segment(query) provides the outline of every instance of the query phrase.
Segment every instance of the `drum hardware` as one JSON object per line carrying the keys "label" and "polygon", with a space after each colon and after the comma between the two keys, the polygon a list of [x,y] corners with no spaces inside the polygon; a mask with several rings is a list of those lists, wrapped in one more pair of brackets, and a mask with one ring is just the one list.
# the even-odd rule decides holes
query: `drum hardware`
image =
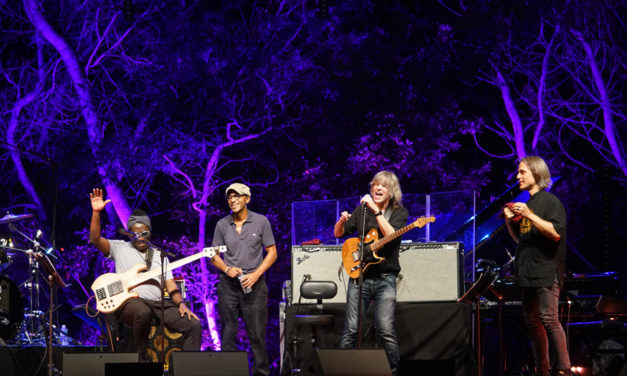
{"label": "drum hardware", "polygon": [[5,342],[11,341],[15,337],[22,326],[23,314],[23,309],[24,311],[22,296],[18,287],[15,283],[8,278],[0,275],[0,341]]}
{"label": "drum hardware", "polygon": [[45,314],[40,308],[40,295],[39,272],[39,263],[34,252],[28,250],[29,272],[29,278],[21,285],[27,289],[29,298],[28,306],[24,313],[24,318],[21,332],[18,341],[22,343],[36,343],[45,342],[46,338],[44,328],[46,327]]}
{"label": "drum hardware", "polygon": [[[8,227],[11,231],[20,235],[31,243],[31,249],[21,249],[15,248],[11,240],[0,239],[0,249],[9,249],[19,254],[27,254],[29,271],[27,280],[22,283],[21,287],[25,288],[29,296],[28,306],[25,311],[22,303],[18,328],[19,334],[16,339],[18,343],[42,343],[48,342],[48,346],[52,347],[53,341],[62,345],[74,343],[72,339],[57,326],[53,324],[52,315],[54,311],[54,295],[56,288],[66,286],[48,256],[54,257],[54,249],[50,247],[44,248],[42,244],[48,244],[42,237],[42,230],[37,230],[33,239],[17,229],[13,222],[32,217],[34,215],[12,215],[8,213],[0,220],[0,224],[8,223]],[[50,307],[47,312],[48,319],[45,312],[40,309],[40,266],[42,266],[41,275],[45,275],[49,286]],[[53,369],[52,358],[50,358],[49,369]],[[49,353],[50,357],[52,353],[51,347]],[[45,332],[48,327],[49,333]],[[62,342],[55,341],[55,338]]]}
{"label": "drum hardware", "polygon": [[4,224],[22,220],[34,217],[34,215],[30,214],[14,215],[7,211],[6,215],[1,218],[0,219],[0,224]]}
{"label": "drum hardware", "polygon": [[[54,297],[57,288],[63,288],[67,286],[50,260],[48,255],[52,256],[53,248],[44,249],[40,244],[42,234],[41,230],[37,230],[35,237],[32,239],[18,230],[13,223],[9,223],[9,228],[12,232],[16,232],[29,241],[32,245],[32,249],[26,252],[29,258],[29,275],[27,284],[30,292],[29,303],[30,310],[26,313],[27,323],[22,326],[22,331],[28,341],[38,340],[42,339],[46,342],[48,358],[48,376],[60,374],[53,364],[53,341],[55,341],[55,333],[64,342],[71,342],[69,337],[60,331],[57,327],[53,325],[53,313],[55,310]],[[49,289],[49,307],[47,313],[47,323],[46,318],[42,311],[39,310],[39,267],[40,263],[47,278],[47,282]],[[44,332],[47,324],[47,336]],[[9,222],[17,219],[11,218]],[[38,324],[42,324],[40,328]],[[39,338],[35,337],[41,335]]]}

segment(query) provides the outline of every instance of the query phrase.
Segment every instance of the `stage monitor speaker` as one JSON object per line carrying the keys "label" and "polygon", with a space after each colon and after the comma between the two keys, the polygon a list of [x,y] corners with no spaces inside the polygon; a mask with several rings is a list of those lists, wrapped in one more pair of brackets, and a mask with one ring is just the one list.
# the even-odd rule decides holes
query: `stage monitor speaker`
{"label": "stage monitor speaker", "polygon": [[424,360],[408,359],[406,360],[401,360],[400,363],[398,372],[400,376],[430,375],[445,376],[456,376],[455,363],[453,359],[443,359]]}
{"label": "stage monitor speaker", "polygon": [[172,353],[172,372],[173,376],[248,376],[249,372],[247,352],[181,352],[177,351]]}
{"label": "stage monitor speaker", "polygon": [[325,376],[391,376],[392,374],[385,352],[381,349],[317,349],[316,352],[320,367],[320,375]]}
{"label": "stage monitor speaker", "polygon": [[[433,242],[429,243],[402,243],[399,255],[401,270],[397,278],[397,302],[441,302],[456,301],[463,293],[463,243],[455,242],[448,242],[442,243]],[[318,281],[334,281],[338,287],[337,295],[332,299],[323,301],[327,303],[346,303],[346,289],[349,278],[342,265],[341,246],[292,246],[292,304],[298,304],[300,296],[300,286],[305,278]],[[311,304],[316,302],[301,298],[300,304]]]}
{"label": "stage monitor speaker", "polygon": [[349,278],[342,265],[342,259],[341,246],[317,246],[293,246],[291,255],[292,275],[292,304],[299,304],[299,299],[301,304],[315,304],[316,300],[300,299],[300,296],[300,286],[305,278],[315,281],[331,281],[335,282],[338,288],[337,295],[333,298],[328,300],[324,300],[324,303],[346,303],[346,289]]}
{"label": "stage monitor speaker", "polygon": [[63,376],[83,376],[87,375],[94,376],[105,376],[105,364],[110,363],[134,363],[138,361],[138,357],[137,353],[63,353]]}
{"label": "stage monitor speaker", "polygon": [[105,363],[105,376],[163,376],[164,369],[162,364],[158,363]]}
{"label": "stage monitor speaker", "polygon": [[437,302],[456,301],[463,293],[463,243],[456,242],[442,243],[414,243],[402,244],[399,255],[399,262],[401,266],[401,271],[397,278],[397,302]]}

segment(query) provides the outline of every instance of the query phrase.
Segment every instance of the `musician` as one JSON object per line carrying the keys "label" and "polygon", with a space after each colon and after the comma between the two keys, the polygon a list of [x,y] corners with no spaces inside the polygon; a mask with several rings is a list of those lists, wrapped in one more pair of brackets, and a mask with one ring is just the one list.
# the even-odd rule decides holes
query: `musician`
{"label": "musician", "polygon": [[544,160],[536,156],[527,156],[520,161],[517,178],[521,190],[529,191],[530,198],[526,203],[518,202],[503,209],[509,233],[518,244],[516,255],[516,282],[522,293],[523,313],[530,337],[537,376],[548,376],[550,367],[549,358],[549,343],[555,350],[556,357],[554,375],[569,375],[570,363],[565,334],[559,320],[558,305],[560,289],[563,283],[565,264],[566,238],[566,212],[560,200],[554,195],[544,190],[550,186],[550,172]]}
{"label": "musician", "polygon": [[[396,298],[396,277],[400,271],[399,252],[401,241],[400,237],[391,241],[376,253],[385,258],[383,262],[369,266],[363,274],[362,299],[362,318],[366,313],[370,303],[374,302],[376,332],[379,342],[383,344],[393,374],[398,374],[398,364],[400,359],[394,321]],[[365,221],[365,231],[377,228],[379,239],[390,234],[406,225],[408,217],[408,210],[402,206],[402,194],[398,178],[392,171],[381,171],[376,174],[370,183],[370,194],[365,195],[361,200],[362,204],[350,214],[344,211],[334,227],[334,235],[339,238],[362,230],[363,214],[363,206],[366,206]],[[345,327],[343,331],[340,344],[340,348],[350,348],[356,345],[358,330],[358,307],[359,292],[358,279],[351,278],[348,285]]]}
{"label": "musician", "polygon": [[[109,240],[101,237],[100,213],[111,200],[104,201],[102,189],[94,189],[90,195],[93,212],[90,227],[90,242],[107,257],[115,262],[116,273],[123,273],[138,264],[148,265],[148,270],[161,270],[161,262],[160,251],[149,246],[146,242],[150,237],[152,231],[150,218],[143,210],[134,210],[127,223],[127,230],[133,235],[131,241]],[[158,278],[153,278],[130,290],[139,294],[138,298],[127,299],[115,312],[115,317],[133,328],[133,337],[140,362],[151,362],[148,352],[148,337],[153,317],[160,317],[161,301],[161,295],[160,282]],[[164,324],[168,329],[183,333],[183,351],[200,351],[200,345],[202,328],[198,317],[187,307],[171,273],[167,272],[165,278],[165,288],[172,300],[164,301]],[[165,258],[163,262],[167,265],[169,259]]]}
{"label": "musician", "polygon": [[[217,255],[212,258],[212,264],[221,271],[217,290],[221,327],[222,351],[237,351],[236,342],[238,328],[238,318],[240,314],[244,322],[253,355],[253,375],[270,375],[265,339],[267,322],[268,290],[264,274],[277,258],[275,241],[269,220],[264,216],[246,209],[251,197],[250,187],[240,183],[233,183],[225,190],[226,197],[231,213],[218,221],[214,231],[213,246],[226,245],[227,251],[223,256]],[[263,247],[267,251],[264,258]]]}

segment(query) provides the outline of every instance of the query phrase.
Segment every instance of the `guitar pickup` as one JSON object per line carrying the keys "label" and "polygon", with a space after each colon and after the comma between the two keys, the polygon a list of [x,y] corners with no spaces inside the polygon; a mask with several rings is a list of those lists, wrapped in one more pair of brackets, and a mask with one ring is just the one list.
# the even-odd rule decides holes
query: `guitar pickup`
{"label": "guitar pickup", "polygon": [[117,281],[113,283],[109,285],[108,284],[108,288],[109,296],[113,296],[123,292],[124,290],[123,286],[122,281]]}
{"label": "guitar pickup", "polygon": [[104,288],[101,288],[96,290],[96,297],[98,301],[99,301],[106,298],[106,293]]}

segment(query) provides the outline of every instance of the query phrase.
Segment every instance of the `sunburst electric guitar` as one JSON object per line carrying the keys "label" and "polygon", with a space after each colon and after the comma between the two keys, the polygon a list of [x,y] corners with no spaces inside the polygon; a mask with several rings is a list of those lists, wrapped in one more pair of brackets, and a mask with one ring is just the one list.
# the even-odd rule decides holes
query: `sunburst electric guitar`
{"label": "sunburst electric guitar", "polygon": [[358,278],[361,272],[365,272],[370,265],[374,265],[382,262],[385,258],[378,255],[377,251],[381,249],[384,245],[396,238],[417,227],[419,228],[423,227],[428,223],[436,221],[434,216],[428,217],[421,217],[412,223],[378,240],[378,229],[371,229],[365,236],[363,263],[362,269],[359,257],[360,238],[356,237],[347,239],[343,244],[342,249],[342,254],[343,264],[346,271],[351,278]]}
{"label": "sunburst electric guitar", "polygon": [[[107,313],[113,312],[124,303],[128,299],[138,297],[138,293],[128,291],[143,282],[158,276],[162,273],[160,269],[146,271],[142,273],[148,267],[144,264],[137,264],[130,269],[123,273],[107,273],[102,275],[95,280],[91,287],[95,295],[96,301],[96,307],[100,312]],[[206,247],[200,252],[168,264],[165,270],[166,272],[183,266],[204,257],[213,258],[216,254],[226,252],[226,246]]]}

